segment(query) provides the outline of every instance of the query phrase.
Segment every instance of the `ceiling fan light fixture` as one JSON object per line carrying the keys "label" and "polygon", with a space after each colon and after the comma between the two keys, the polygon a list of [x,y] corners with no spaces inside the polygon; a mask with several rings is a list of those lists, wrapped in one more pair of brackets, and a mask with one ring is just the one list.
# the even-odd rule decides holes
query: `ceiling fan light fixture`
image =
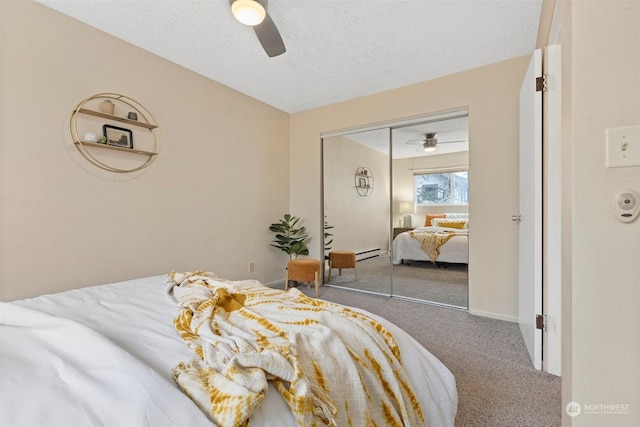
{"label": "ceiling fan light fixture", "polygon": [[246,25],[253,26],[260,24],[264,19],[266,15],[266,11],[262,4],[254,0],[235,0],[231,6],[234,17],[240,22]]}
{"label": "ceiling fan light fixture", "polygon": [[423,150],[426,152],[432,152],[436,150],[436,146],[437,142],[436,140],[427,140],[423,145]]}

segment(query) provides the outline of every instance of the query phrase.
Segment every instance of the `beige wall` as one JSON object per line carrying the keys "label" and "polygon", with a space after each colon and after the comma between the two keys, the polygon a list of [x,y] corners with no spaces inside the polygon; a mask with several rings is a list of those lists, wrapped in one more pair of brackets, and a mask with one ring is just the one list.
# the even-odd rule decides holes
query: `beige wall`
{"label": "beige wall", "polygon": [[[640,426],[640,309],[640,219],[626,225],[616,220],[612,212],[612,199],[615,192],[628,187],[640,192],[640,167],[605,168],[605,129],[640,124],[640,1],[626,1],[574,1],[563,6],[562,28],[563,56],[569,56],[569,67],[563,66],[563,98],[570,99],[571,131],[567,144],[571,144],[572,158],[572,190],[564,197],[571,198],[573,222],[572,239],[571,287],[572,339],[565,342],[572,354],[572,365],[568,378],[571,391],[564,396],[582,405],[583,413],[572,419],[573,426]],[[629,405],[626,415],[586,414],[586,405],[614,404]],[[571,99],[566,97],[565,87],[571,85]]]}
{"label": "beige wall", "polygon": [[[78,287],[180,270],[207,269],[229,278],[253,278],[267,282],[283,278],[286,255],[269,246],[272,236],[267,227],[288,211],[289,183],[289,115],[85,25],[37,3],[0,1],[1,114],[0,221],[1,299],[7,300]],[[87,96],[106,91],[121,93],[140,101],[155,115],[163,135],[163,148],[156,162],[142,173],[120,176],[94,167],[81,157],[68,136],[68,121],[73,107]],[[255,273],[248,274],[248,262],[255,262]]]}
{"label": "beige wall", "polygon": [[[526,56],[426,82],[295,114],[291,118],[291,176],[300,178],[291,180],[291,209],[310,221],[311,229],[321,230],[320,156],[320,133],[329,131],[468,107],[470,144],[469,159],[471,180],[470,195],[470,215],[473,219],[473,238],[470,242],[470,312],[510,320],[516,320],[518,307],[517,266],[518,228],[510,219],[518,208],[518,105],[519,89],[530,57]],[[317,257],[319,246],[311,248]]]}
{"label": "beige wall", "polygon": [[[324,139],[323,159],[324,163],[325,207],[325,216],[329,224],[333,226],[333,249],[347,249],[360,252],[378,248],[386,252],[389,247],[389,156],[352,141],[342,135]],[[355,191],[354,173],[358,167],[368,167],[372,175],[373,190],[365,198]]]}

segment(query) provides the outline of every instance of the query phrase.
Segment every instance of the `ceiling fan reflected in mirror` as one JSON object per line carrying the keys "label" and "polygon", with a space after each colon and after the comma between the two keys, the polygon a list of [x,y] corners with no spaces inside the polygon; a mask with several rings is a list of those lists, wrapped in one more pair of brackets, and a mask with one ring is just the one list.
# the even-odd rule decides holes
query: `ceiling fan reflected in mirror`
{"label": "ceiling fan reflected in mirror", "polygon": [[229,0],[234,17],[240,22],[253,27],[258,39],[269,57],[274,57],[283,54],[286,50],[284,43],[275,24],[267,12],[267,0]]}
{"label": "ceiling fan reflected in mirror", "polygon": [[412,145],[418,144],[422,145],[416,150],[419,151],[431,152],[435,151],[438,144],[456,143],[465,142],[465,140],[442,141],[438,141],[436,132],[422,134],[423,138],[419,140],[409,140],[404,143]]}

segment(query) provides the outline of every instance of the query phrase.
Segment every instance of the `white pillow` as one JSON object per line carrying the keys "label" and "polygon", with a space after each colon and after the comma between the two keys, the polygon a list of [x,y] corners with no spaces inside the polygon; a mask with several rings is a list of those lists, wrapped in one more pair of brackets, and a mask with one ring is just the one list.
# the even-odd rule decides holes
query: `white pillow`
{"label": "white pillow", "polygon": [[468,219],[468,213],[445,213],[445,218],[448,219]]}

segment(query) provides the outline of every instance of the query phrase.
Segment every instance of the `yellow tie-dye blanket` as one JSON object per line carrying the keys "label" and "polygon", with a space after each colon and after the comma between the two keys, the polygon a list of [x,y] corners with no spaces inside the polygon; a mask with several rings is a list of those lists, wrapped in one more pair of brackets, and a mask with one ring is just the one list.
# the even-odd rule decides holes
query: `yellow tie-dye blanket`
{"label": "yellow tie-dye blanket", "polygon": [[440,254],[440,247],[453,237],[459,235],[468,236],[468,232],[438,231],[439,232],[425,231],[410,231],[409,235],[421,242],[421,248],[430,258],[431,262],[435,264]]}
{"label": "yellow tie-dye blanket", "polygon": [[424,426],[425,422],[418,400],[412,389],[401,363],[399,350],[392,335],[379,323],[365,315],[343,306],[307,297],[295,288],[285,292],[267,287],[256,281],[229,282],[206,272],[172,273],[168,275],[168,293],[177,300],[180,311],[174,321],[177,331],[198,357],[188,363],[181,363],[173,369],[174,378],[186,394],[219,426],[249,426],[250,416],[262,402],[270,380],[289,406],[299,426]]}

